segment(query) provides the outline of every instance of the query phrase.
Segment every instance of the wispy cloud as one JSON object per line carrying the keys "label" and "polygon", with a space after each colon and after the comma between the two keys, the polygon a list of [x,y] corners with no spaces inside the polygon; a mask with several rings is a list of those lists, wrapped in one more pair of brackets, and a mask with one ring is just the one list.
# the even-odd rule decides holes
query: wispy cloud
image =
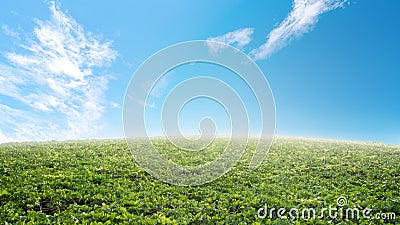
{"label": "wispy cloud", "polygon": [[149,103],[148,101],[136,99],[133,99],[136,103],[145,107],[150,108],[155,108],[156,106],[154,102]]}
{"label": "wispy cloud", "polygon": [[18,38],[19,40],[19,33],[12,30],[6,25],[2,25],[1,27],[5,35],[6,33],[6,35],[14,38]]}
{"label": "wispy cloud", "polygon": [[264,59],[267,58],[275,52],[286,46],[292,40],[301,36],[305,33],[311,30],[318,21],[318,17],[322,14],[337,8],[342,7],[347,0],[294,0],[292,10],[279,26],[270,32],[265,43],[258,48],[251,51],[251,56],[256,60]]}
{"label": "wispy cloud", "polygon": [[162,97],[166,95],[166,90],[169,86],[173,80],[174,72],[170,71],[166,73],[160,78],[155,83],[153,80],[149,80],[142,83],[141,87],[143,91],[147,94],[148,94],[147,99],[148,100],[135,98],[132,96],[128,95],[128,99],[129,98],[138,104],[143,106],[147,108],[156,108],[160,106],[156,103],[161,97]]}
{"label": "wispy cloud", "polygon": [[[210,41],[215,41],[224,43],[230,45],[234,46],[240,49],[247,45],[251,42],[252,38],[251,35],[253,34],[254,30],[253,28],[243,28],[225,34],[220,36],[209,38],[207,39]],[[219,51],[221,46],[222,45],[216,45],[212,42],[208,42],[207,44],[211,51],[215,53]]]}
{"label": "wispy cloud", "polygon": [[15,140],[13,139],[12,139],[3,134],[1,130],[0,131],[0,143],[12,142]]}
{"label": "wispy cloud", "polygon": [[168,72],[168,73],[162,76],[154,85],[151,90],[150,95],[153,97],[160,98],[164,93],[166,89],[171,82],[173,74],[172,72]]}
{"label": "wispy cloud", "polygon": [[101,117],[105,107],[104,93],[107,88],[109,77],[105,73],[105,68],[111,65],[118,53],[111,48],[112,42],[103,42],[101,36],[86,32],[72,17],[62,12],[54,2],[50,2],[49,7],[51,14],[48,20],[35,19],[36,25],[33,30],[33,35],[21,35],[14,33],[4,24],[2,28],[7,35],[14,36],[30,36],[30,39],[20,39],[16,52],[8,52],[4,54],[6,61],[0,63],[0,97],[0,115],[2,119],[0,123],[0,142],[6,140],[32,140],[81,138],[90,137],[101,125],[97,123]]}

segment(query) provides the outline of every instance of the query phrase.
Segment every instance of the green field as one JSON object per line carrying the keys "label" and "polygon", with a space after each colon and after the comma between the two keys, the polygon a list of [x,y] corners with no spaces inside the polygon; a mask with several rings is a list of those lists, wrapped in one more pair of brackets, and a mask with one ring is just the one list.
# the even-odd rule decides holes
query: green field
{"label": "green field", "polygon": [[[250,144],[242,159],[230,172],[208,184],[192,187],[181,187],[164,183],[151,176],[136,164],[124,141],[119,140],[7,144],[0,145],[0,224],[88,224],[93,223],[116,224],[120,223],[131,224],[332,224],[400,224],[400,146],[388,145],[376,143],[362,143],[308,139],[276,138],[264,162],[258,169],[251,171],[247,169],[255,143]],[[360,219],[341,216],[331,217],[322,210],[329,207],[338,207],[337,198],[347,198],[347,205],[341,206],[344,210],[357,208],[360,213]],[[275,212],[260,219],[256,213],[266,205],[269,211],[271,208],[298,209],[300,216],[281,220]],[[164,141],[160,140],[157,145],[170,151],[170,156],[183,164],[192,164],[182,154]],[[323,214],[323,218],[301,217],[302,210],[314,208],[318,215]],[[206,150],[211,154],[217,154],[220,150],[216,144]],[[369,218],[362,217],[362,209],[370,208]],[[378,216],[386,215],[387,219],[378,219]],[[291,215],[296,215],[294,209]]]}

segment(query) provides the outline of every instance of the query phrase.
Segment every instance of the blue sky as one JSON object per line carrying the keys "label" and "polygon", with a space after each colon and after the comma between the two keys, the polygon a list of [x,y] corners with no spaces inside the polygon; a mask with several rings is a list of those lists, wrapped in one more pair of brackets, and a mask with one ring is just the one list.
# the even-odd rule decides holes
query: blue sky
{"label": "blue sky", "polygon": [[[400,79],[398,70],[400,46],[399,41],[400,16],[397,12],[400,5],[399,1],[280,0],[251,2],[238,0],[222,1],[103,1],[41,1],[31,2],[18,0],[1,2],[0,14],[0,142],[35,140],[101,138],[114,138],[123,137],[122,120],[122,106],[125,92],[132,74],[144,60],[159,50],[173,44],[184,41],[213,39],[231,44],[251,56],[266,75],[274,95],[277,115],[275,134],[285,136],[297,136],[384,142],[400,144]],[[201,117],[214,115],[223,134],[229,125],[226,113],[215,103],[201,100],[182,111],[181,128],[189,133],[197,129],[197,122]],[[157,109],[163,97],[180,79],[174,72],[158,88],[147,108]],[[159,129],[149,110],[150,125],[154,135],[158,135]],[[233,79],[227,79],[235,86],[241,85]],[[245,96],[246,91],[238,91]]]}

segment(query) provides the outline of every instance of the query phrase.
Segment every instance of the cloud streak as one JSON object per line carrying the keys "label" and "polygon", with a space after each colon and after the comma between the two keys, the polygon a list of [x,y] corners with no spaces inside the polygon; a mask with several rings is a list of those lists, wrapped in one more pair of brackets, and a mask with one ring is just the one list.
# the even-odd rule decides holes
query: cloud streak
{"label": "cloud streak", "polygon": [[[254,29],[252,28],[243,28],[215,37],[208,38],[209,41],[215,41],[224,43],[230,45],[234,46],[240,49],[247,45],[251,42],[252,38],[252,34],[254,33]],[[221,45],[216,45],[212,42],[208,42],[207,44],[209,48],[212,53],[217,53],[220,49]]]}
{"label": "cloud streak", "polygon": [[311,30],[318,21],[320,15],[327,12],[343,6],[348,0],[294,0],[291,12],[289,14],[278,27],[277,27],[270,32],[265,43],[258,48],[251,51],[250,55],[256,60],[265,59],[288,44],[294,39],[301,37],[305,33]]}
{"label": "cloud streak", "polygon": [[230,45],[234,45],[238,47],[239,48],[241,48],[245,46],[250,43],[251,39],[251,35],[253,34],[254,30],[253,28],[243,28],[228,33],[220,36],[210,38],[207,40],[222,42]]}
{"label": "cloud streak", "polygon": [[[104,99],[104,94],[107,89],[109,77],[104,74],[106,69],[117,56],[117,52],[111,48],[112,42],[103,42],[102,37],[84,31],[83,27],[70,16],[62,12],[55,3],[51,1],[49,5],[50,13],[50,18],[43,21],[35,18],[35,25],[33,33],[29,39],[18,40],[18,49],[14,52],[3,53],[6,61],[0,63],[0,115],[2,119],[0,123],[0,142],[12,140],[20,141],[31,140],[70,139],[92,137],[101,126],[98,122],[102,116],[106,103]],[[11,36],[28,36],[15,33],[10,33],[10,29],[4,25],[2,30]]]}

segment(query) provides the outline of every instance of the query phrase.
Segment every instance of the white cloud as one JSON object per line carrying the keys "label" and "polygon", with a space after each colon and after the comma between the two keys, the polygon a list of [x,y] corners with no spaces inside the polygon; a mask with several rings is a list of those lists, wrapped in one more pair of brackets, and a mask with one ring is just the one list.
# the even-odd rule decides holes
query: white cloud
{"label": "white cloud", "polygon": [[2,27],[1,27],[5,35],[6,34],[8,36],[19,39],[19,33],[12,30],[6,25],[2,25]]}
{"label": "white cloud", "polygon": [[163,76],[156,82],[152,88],[151,92],[150,90],[150,95],[154,97],[159,98],[163,95],[166,89],[170,83],[171,77],[172,75],[171,71]]}
{"label": "white cloud", "polygon": [[[102,126],[98,122],[102,115],[107,103],[104,99],[104,93],[107,88],[109,77],[105,75],[104,69],[110,65],[117,55],[116,51],[111,48],[112,42],[101,41],[101,37],[84,31],[83,27],[76,22],[72,17],[62,12],[54,2],[50,2],[49,8],[51,12],[50,19],[44,21],[35,19],[36,25],[33,30],[32,38],[20,40],[18,44],[20,48],[15,52],[4,53],[7,62],[0,63],[0,95],[4,95],[4,101],[0,101],[0,142],[7,140],[38,140],[86,138],[95,134],[97,129]],[[10,29],[4,24],[3,31],[9,33]],[[17,35],[21,37],[28,35]]]}
{"label": "white cloud", "polygon": [[141,86],[142,90],[148,95],[147,101],[143,99],[137,99],[133,97],[130,95],[127,96],[128,98],[134,101],[138,104],[148,108],[155,108],[157,107],[155,101],[157,99],[167,94],[166,90],[172,81],[173,79],[174,73],[173,71],[169,71],[166,73],[154,83],[154,81],[150,80],[143,82]]}
{"label": "white cloud", "polygon": [[207,39],[211,42],[207,42],[207,44],[210,49],[213,53],[217,53],[220,49],[222,45],[216,45],[211,41],[215,41],[224,43],[230,45],[232,45],[238,48],[242,48],[250,43],[252,39],[251,36],[253,34],[254,30],[253,28],[243,28],[225,34],[220,36],[209,38]]}
{"label": "white cloud", "polygon": [[110,106],[113,108],[119,109],[120,108],[121,108],[120,104],[119,104],[115,102],[110,102]]}
{"label": "white cloud", "polygon": [[150,108],[156,108],[156,106],[154,102],[151,103],[147,102],[144,100],[133,99],[136,103],[145,107]]}
{"label": "white cloud", "polygon": [[269,33],[266,43],[262,45],[258,48],[251,51],[251,54],[255,60],[264,59],[269,57],[270,55],[284,47],[292,40],[299,37],[305,33],[311,30],[318,21],[318,17],[322,14],[329,11],[343,6],[343,4],[348,0],[294,0],[292,9],[288,16],[284,20],[280,25]]}
{"label": "white cloud", "polygon": [[209,38],[208,40],[216,41],[225,43],[231,45],[235,45],[240,48],[245,46],[250,43],[251,39],[251,35],[253,34],[254,30],[253,28],[243,28],[228,33],[220,36]]}
{"label": "white cloud", "polygon": [[2,131],[0,129],[0,143],[13,142],[14,140],[14,139],[7,137],[9,136],[4,135]]}

